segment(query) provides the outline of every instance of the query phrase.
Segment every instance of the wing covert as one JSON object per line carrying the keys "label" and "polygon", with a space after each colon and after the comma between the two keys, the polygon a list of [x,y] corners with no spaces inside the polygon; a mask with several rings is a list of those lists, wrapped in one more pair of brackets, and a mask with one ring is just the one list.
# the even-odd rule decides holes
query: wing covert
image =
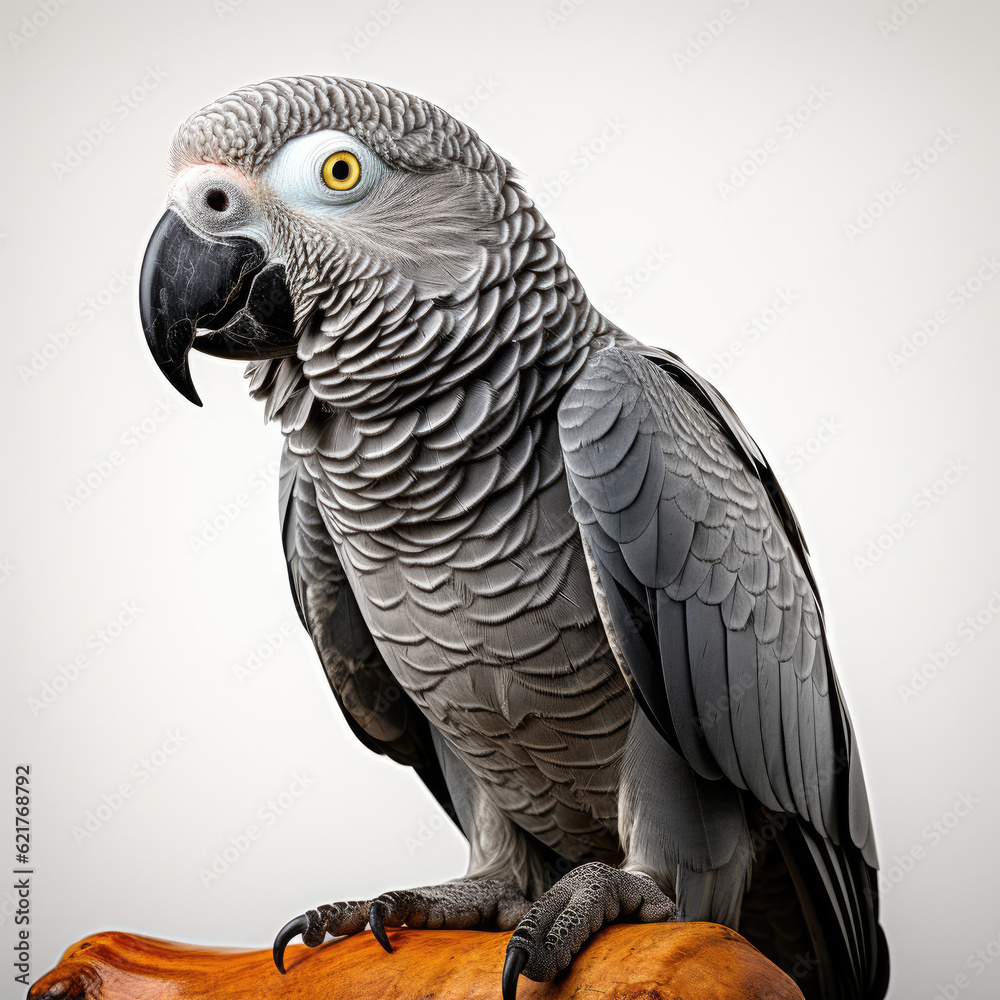
{"label": "wing covert", "polygon": [[876,862],[863,779],[850,725],[830,663],[819,604],[799,525],[762,453],[720,394],[667,352],[610,348],[594,354],[559,404],[560,436],[572,498],[604,615],[627,677],[655,725],[703,777],[726,777],[775,812],[797,814],[837,845],[847,836],[874,868]]}

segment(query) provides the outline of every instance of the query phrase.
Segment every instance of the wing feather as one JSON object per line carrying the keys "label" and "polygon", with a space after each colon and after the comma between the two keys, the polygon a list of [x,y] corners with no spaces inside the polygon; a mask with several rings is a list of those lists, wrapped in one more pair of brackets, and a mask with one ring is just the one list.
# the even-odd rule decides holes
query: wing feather
{"label": "wing feather", "polygon": [[701,777],[729,779],[773,815],[785,816],[801,826],[799,834],[783,836],[800,892],[821,894],[801,905],[821,915],[823,930],[841,943],[831,950],[853,965],[859,981],[884,974],[885,960],[877,927],[876,861],[866,792],[850,723],[829,658],[819,600],[799,524],[763,455],[724,399],[673,355],[647,349],[609,348],[593,354],[561,401],[558,414],[573,511],[588,550],[594,587],[610,598],[599,604],[623,670],[651,722]]}

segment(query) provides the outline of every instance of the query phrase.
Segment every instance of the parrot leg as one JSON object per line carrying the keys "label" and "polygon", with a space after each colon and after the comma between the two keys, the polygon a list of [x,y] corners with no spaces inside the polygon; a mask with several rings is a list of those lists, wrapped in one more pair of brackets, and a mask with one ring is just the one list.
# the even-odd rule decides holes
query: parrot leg
{"label": "parrot leg", "polygon": [[593,934],[622,915],[628,916],[633,922],[661,922],[676,919],[676,907],[651,877],[642,873],[623,871],[599,862],[590,862],[571,871],[535,902],[520,921],[508,945],[503,973],[503,1000],[515,1000],[518,976],[522,973],[536,982],[548,982],[569,966],[574,956]]}
{"label": "parrot leg", "polygon": [[336,903],[322,906],[290,921],[277,935],[273,950],[275,965],[284,974],[283,953],[290,940],[300,933],[306,946],[317,947],[328,936],[354,935],[370,923],[373,934],[387,952],[393,951],[384,928],[393,927],[467,929],[473,928],[506,930],[514,927],[529,909],[531,903],[515,886],[497,879],[465,878],[441,885],[386,892],[373,900]]}

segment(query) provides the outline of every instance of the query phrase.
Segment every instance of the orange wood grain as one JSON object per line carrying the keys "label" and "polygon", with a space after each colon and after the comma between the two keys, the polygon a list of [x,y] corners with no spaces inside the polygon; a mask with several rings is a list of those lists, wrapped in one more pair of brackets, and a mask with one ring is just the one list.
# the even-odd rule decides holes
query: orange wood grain
{"label": "orange wood grain", "polygon": [[[301,945],[288,947],[285,959],[288,975],[280,976],[273,966],[269,950],[214,949],[173,943],[120,932],[96,933],[68,949],[57,967],[39,980],[28,993],[31,1000],[260,1000],[362,1000],[387,997],[451,1000],[500,1000],[500,980],[508,934],[471,931],[388,930],[395,954],[386,955],[368,931],[312,950]],[[569,971],[552,984],[537,984],[522,978],[518,991],[519,1000],[739,1000],[803,1000],[797,986],[734,931],[711,922],[614,926],[601,931],[580,953]]]}

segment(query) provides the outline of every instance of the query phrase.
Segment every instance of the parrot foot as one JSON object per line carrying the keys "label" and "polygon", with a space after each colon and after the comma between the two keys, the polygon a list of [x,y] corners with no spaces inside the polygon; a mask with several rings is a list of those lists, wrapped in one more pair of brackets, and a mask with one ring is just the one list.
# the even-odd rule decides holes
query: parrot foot
{"label": "parrot foot", "polygon": [[327,935],[340,936],[356,934],[369,922],[373,934],[387,952],[393,952],[385,927],[469,929],[473,928],[506,930],[515,927],[531,905],[516,887],[500,880],[467,878],[441,885],[386,892],[371,901],[345,902],[321,906],[293,919],[278,934],[273,945],[273,956],[276,967],[284,975],[283,954],[288,943],[300,933],[306,946],[317,947]]}
{"label": "parrot foot", "polygon": [[531,905],[529,900],[510,884],[495,879],[464,879],[438,886],[388,892],[372,901],[369,919],[372,931],[387,952],[393,951],[383,928],[407,926],[411,928],[448,929],[488,928],[506,930],[514,927]]}
{"label": "parrot foot", "polygon": [[676,918],[676,906],[648,875],[620,870],[598,862],[589,862],[568,873],[534,903],[520,921],[508,944],[502,980],[502,1000],[515,1000],[518,978],[520,973],[537,982],[548,982],[569,967],[574,956],[593,934],[623,914],[638,923],[671,921]]}

